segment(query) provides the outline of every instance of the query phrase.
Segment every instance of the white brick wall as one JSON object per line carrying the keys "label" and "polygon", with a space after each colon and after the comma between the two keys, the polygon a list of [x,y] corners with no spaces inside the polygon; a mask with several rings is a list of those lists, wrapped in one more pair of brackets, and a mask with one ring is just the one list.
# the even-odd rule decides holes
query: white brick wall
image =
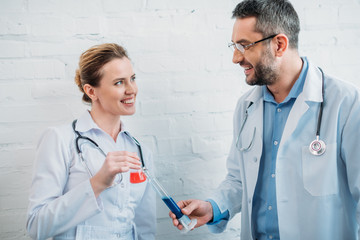
{"label": "white brick wall", "polygon": [[[26,239],[25,224],[27,200],[34,158],[34,151],[39,135],[46,127],[69,122],[80,115],[87,107],[81,103],[81,95],[73,81],[79,55],[90,46],[105,42],[116,42],[126,47],[134,64],[140,90],[137,112],[134,116],[123,118],[127,125],[137,137],[154,151],[158,178],[176,200],[191,198],[206,198],[222,179],[225,173],[225,160],[231,142],[232,128],[232,114],[237,98],[249,88],[244,82],[242,70],[231,63],[231,53],[226,46],[231,37],[232,25],[231,12],[238,1],[232,0],[169,0],[165,1],[155,0],[0,0],[0,205],[0,239]],[[316,62],[327,72],[360,86],[358,69],[360,64],[360,0],[292,0],[301,18],[300,52]],[[158,200],[158,240],[238,239],[240,230],[239,215],[231,222],[227,231],[220,235],[211,235],[206,228],[197,229],[186,235],[181,235],[172,226],[168,216],[168,209]]]}

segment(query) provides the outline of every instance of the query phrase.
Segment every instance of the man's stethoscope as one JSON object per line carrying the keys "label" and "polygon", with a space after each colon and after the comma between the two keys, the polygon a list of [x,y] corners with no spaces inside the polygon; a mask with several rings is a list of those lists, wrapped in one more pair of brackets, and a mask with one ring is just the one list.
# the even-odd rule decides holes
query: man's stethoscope
{"label": "man's stethoscope", "polygon": [[[77,120],[72,121],[72,127],[77,136],[75,140],[76,149],[79,156],[83,165],[84,165],[88,173],[90,178],[94,177],[85,159],[83,158],[81,149],[79,145],[79,141],[82,140],[88,141],[90,143],[97,149],[98,149],[103,156],[106,157],[105,153],[99,146],[95,141],[88,137],[84,136],[83,136],[75,129],[76,127]],[[142,169],[146,169],[143,159],[143,156],[141,146],[139,142],[127,132],[123,132],[137,145],[139,152],[141,163],[142,165]],[[112,187],[122,182],[123,178],[122,174],[120,173],[119,173],[117,178],[114,182],[111,187]]]}
{"label": "man's stethoscope", "polygon": [[[323,100],[320,104],[320,106],[317,123],[316,138],[316,139],[311,142],[309,146],[309,150],[312,155],[318,156],[322,155],[325,151],[326,149],[326,145],[324,141],[320,140],[320,133],[322,117],[323,110],[324,94],[324,74],[321,68],[318,69],[321,71],[322,79],[322,96]],[[240,129],[236,142],[236,145],[240,151],[248,151],[251,147],[253,143],[256,131],[256,128],[254,128],[252,139],[250,143],[247,147],[243,147],[239,146],[239,144],[240,136],[242,132],[248,116],[248,110],[247,111],[246,109],[244,118],[242,123]],[[254,103],[252,102],[251,101],[247,108],[247,110]]]}

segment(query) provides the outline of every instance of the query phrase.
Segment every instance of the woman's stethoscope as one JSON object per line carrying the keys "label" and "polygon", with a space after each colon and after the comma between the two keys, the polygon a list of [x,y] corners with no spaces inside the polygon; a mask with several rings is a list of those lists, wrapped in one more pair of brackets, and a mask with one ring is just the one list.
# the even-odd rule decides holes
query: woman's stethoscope
{"label": "woman's stethoscope", "polygon": [[[75,129],[76,127],[77,120],[72,121],[72,127],[77,136],[76,135],[75,143],[77,152],[80,158],[82,163],[86,169],[88,173],[90,178],[94,177],[87,163],[84,158],[83,158],[81,149],[79,145],[79,140],[85,140],[92,144],[96,149],[98,149],[103,156],[106,157],[105,153],[99,146],[95,141],[88,137],[84,136],[83,136]],[[137,146],[139,151],[140,158],[142,166],[142,169],[146,169],[143,159],[143,156],[141,146],[139,142],[127,132],[123,132],[131,139],[132,139]],[[117,178],[114,182],[109,188],[114,186],[122,182],[123,178],[122,174],[120,173],[119,173]]]}
{"label": "woman's stethoscope", "polygon": [[[324,94],[324,74],[321,68],[318,69],[321,71],[322,79],[322,96],[323,100],[320,104],[320,108],[318,116],[317,125],[316,135],[316,139],[311,142],[309,146],[309,149],[310,153],[316,156],[320,156],[324,153],[326,149],[326,145],[324,141],[320,140],[320,133],[322,117],[323,110]],[[243,147],[239,146],[239,144],[240,136],[242,132],[248,116],[248,111],[249,107],[254,103],[250,102],[245,112],[245,115],[237,138],[236,143],[237,148],[241,151],[248,151],[252,147],[255,136],[256,130],[256,128],[254,128],[252,139],[250,143],[247,147]]]}

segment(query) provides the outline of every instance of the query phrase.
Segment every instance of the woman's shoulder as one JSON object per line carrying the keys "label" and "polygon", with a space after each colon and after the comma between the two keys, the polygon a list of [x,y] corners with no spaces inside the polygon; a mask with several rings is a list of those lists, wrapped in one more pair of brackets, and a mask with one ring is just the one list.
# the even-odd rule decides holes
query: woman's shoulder
{"label": "woman's shoulder", "polygon": [[64,124],[53,126],[46,127],[44,131],[42,133],[40,137],[40,142],[45,141],[45,142],[49,141],[54,141],[54,140],[60,144],[61,143],[65,145],[67,145],[74,140],[74,131],[73,131],[71,123],[67,123],[65,124]]}

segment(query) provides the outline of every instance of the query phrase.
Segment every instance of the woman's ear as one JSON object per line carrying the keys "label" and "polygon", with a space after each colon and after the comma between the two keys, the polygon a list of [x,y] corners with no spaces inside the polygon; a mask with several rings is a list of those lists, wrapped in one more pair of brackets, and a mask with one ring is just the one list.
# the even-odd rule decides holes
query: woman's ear
{"label": "woman's ear", "polygon": [[275,52],[275,56],[279,57],[283,56],[286,51],[288,48],[289,41],[288,37],[284,34],[279,34],[274,38],[273,42],[274,41],[276,45]]}
{"label": "woman's ear", "polygon": [[89,84],[85,84],[83,87],[83,89],[85,93],[92,101],[93,102],[98,99],[97,98],[96,92],[94,87]]}

